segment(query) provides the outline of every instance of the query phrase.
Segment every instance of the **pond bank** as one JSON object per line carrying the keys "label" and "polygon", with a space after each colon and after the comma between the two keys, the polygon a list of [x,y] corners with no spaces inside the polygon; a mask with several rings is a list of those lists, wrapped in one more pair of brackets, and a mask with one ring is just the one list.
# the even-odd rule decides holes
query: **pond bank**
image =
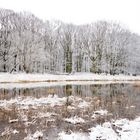
{"label": "pond bank", "polygon": [[75,82],[84,81],[82,82],[86,81],[90,82],[91,81],[140,81],[140,76],[136,76],[122,75],[110,75],[100,74],[86,73],[79,73],[62,75],[44,74],[28,74],[22,73],[14,74],[4,73],[0,73],[0,83],[23,83],[46,82],[72,82],[77,81]]}

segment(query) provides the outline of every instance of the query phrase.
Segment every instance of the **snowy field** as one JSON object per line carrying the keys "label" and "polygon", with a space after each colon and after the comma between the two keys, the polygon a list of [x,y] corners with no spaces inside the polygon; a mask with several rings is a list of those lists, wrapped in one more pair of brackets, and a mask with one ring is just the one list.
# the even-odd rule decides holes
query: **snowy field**
{"label": "snowy field", "polygon": [[101,74],[101,75],[89,73],[78,73],[66,75],[60,75],[44,74],[26,74],[22,73],[18,74],[10,74],[0,73],[0,83],[9,83],[16,82],[14,83],[23,82],[50,82],[67,81],[140,81],[140,76],[130,76],[122,75],[118,75],[112,76],[114,75],[109,75]]}

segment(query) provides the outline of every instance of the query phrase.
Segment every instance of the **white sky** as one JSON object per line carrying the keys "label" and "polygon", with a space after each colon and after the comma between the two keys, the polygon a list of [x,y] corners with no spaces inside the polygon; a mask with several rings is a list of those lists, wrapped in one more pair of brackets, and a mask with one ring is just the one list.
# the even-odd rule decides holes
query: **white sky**
{"label": "white sky", "polygon": [[131,31],[136,32],[140,34],[140,0],[0,0],[0,8],[4,8],[11,9],[17,11],[28,11],[45,20],[56,19],[61,20],[68,23],[70,22],[76,24],[82,24],[94,22],[98,20],[111,20],[115,21],[120,22],[127,26]]}

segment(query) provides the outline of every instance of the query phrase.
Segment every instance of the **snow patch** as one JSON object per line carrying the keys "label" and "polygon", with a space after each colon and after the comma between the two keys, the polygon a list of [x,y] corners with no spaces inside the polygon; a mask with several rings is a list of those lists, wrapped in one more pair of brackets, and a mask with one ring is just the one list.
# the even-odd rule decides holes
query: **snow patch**
{"label": "snow patch", "polygon": [[66,97],[60,98],[56,95],[52,96],[54,95],[50,95],[47,97],[43,98],[39,98],[39,99],[31,97],[23,98],[19,97],[21,98],[17,98],[8,100],[0,100],[0,107],[4,108],[8,108],[7,109],[11,107],[12,104],[13,106],[13,104],[22,109],[28,109],[28,107],[40,106],[44,105],[48,105],[52,107],[56,106],[54,105],[60,105],[58,106],[64,105],[66,101]]}
{"label": "snow patch", "polygon": [[97,110],[99,111],[95,111],[92,116],[92,118],[95,118],[99,116],[103,116],[107,115],[108,111],[106,110]]}
{"label": "snow patch", "polygon": [[10,122],[8,123],[13,123],[18,122],[18,119],[13,119],[8,121]]}
{"label": "snow patch", "polygon": [[77,73],[69,75],[61,75],[45,74],[27,74],[23,73],[15,74],[4,73],[0,73],[0,82],[2,83],[6,82],[5,83],[9,82],[10,83],[14,83],[31,82],[41,82],[54,81],[52,80],[59,81],[72,81],[70,80],[76,81],[74,80],[79,81],[83,81],[81,80],[86,81],[84,80],[93,81],[129,81],[140,80],[140,76],[136,76],[120,75],[106,75],[102,74],[98,75],[100,74],[86,73]]}
{"label": "snow patch", "polygon": [[64,119],[65,121],[73,124],[85,123],[85,120],[79,117],[75,116],[73,117]]}
{"label": "snow patch", "polygon": [[[66,140],[64,139],[71,140],[98,140],[96,139],[105,140],[139,140],[140,138],[140,117],[139,117],[134,120],[130,121],[126,119],[123,119],[117,120],[114,122],[106,122],[101,125],[97,125],[97,126],[90,129],[91,132],[88,134],[80,133],[76,133],[72,132],[71,134],[67,134],[64,132],[59,133],[59,137],[58,140]],[[116,126],[116,128],[113,127]]]}
{"label": "snow patch", "polygon": [[13,131],[13,134],[18,134],[19,132],[19,130],[18,132],[15,128]]}
{"label": "snow patch", "polygon": [[37,117],[38,118],[50,118],[54,116],[58,116],[57,115],[56,113],[47,112],[45,113],[39,113]]}
{"label": "snow patch", "polygon": [[90,106],[90,104],[88,102],[84,101],[83,101],[79,103],[78,107],[81,108],[85,108]]}
{"label": "snow patch", "polygon": [[20,132],[15,129],[9,128],[11,127],[6,127],[2,133],[0,134],[0,138],[4,136],[5,136],[9,135],[14,134],[14,135],[19,133]]}
{"label": "snow patch", "polygon": [[108,129],[108,125],[106,128],[106,125],[100,126],[99,124],[98,126],[91,128],[91,130],[89,138],[92,140],[100,139],[103,140],[118,140],[118,136],[117,135],[114,131],[113,129],[109,128]]}
{"label": "snow patch", "polygon": [[28,136],[23,139],[25,140],[38,140],[42,138],[43,138],[43,133],[41,131],[37,131],[33,134],[28,134]]}
{"label": "snow patch", "polygon": [[56,140],[89,140],[89,139],[86,134],[82,133],[76,133],[66,134],[65,132],[61,132],[61,134],[60,132],[58,136],[60,137]]}

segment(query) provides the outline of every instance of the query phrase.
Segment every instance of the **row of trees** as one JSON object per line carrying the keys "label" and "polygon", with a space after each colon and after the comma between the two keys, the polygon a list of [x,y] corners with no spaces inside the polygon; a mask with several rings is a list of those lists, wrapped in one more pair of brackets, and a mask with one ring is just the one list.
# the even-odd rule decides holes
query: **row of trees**
{"label": "row of trees", "polygon": [[22,13],[16,13],[10,10],[0,9],[0,72],[11,72],[42,73],[61,73],[84,72],[104,73],[117,74],[121,73],[126,74],[139,74],[140,68],[140,62],[139,64],[140,56],[139,57],[140,49],[140,36],[131,32],[120,25],[112,22],[100,21],[90,24],[77,26],[72,24],[66,24],[60,21],[48,21],[44,22],[32,14],[24,12]]}

